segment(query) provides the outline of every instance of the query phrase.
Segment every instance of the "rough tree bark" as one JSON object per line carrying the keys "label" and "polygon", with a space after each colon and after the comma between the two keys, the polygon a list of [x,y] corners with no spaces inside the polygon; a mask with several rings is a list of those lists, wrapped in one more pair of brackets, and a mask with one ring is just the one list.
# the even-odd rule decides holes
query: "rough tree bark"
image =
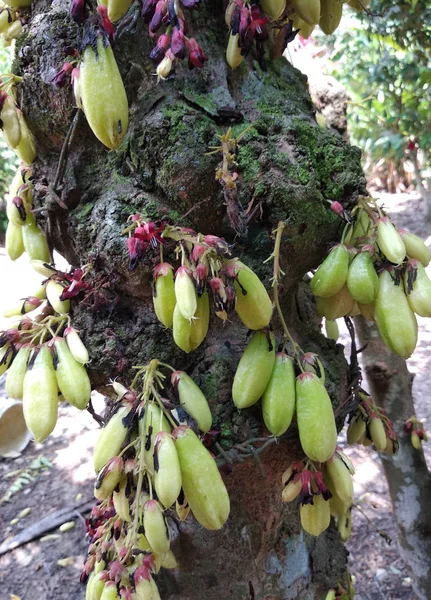
{"label": "rough tree bark", "polygon": [[412,395],[413,376],[408,371],[405,360],[395,355],[382,343],[375,325],[358,316],[355,323],[361,345],[367,344],[362,356],[363,364],[372,395],[377,405],[384,407],[393,422],[400,445],[398,453],[393,456],[380,454],[388,483],[398,530],[398,542],[401,557],[411,570],[414,590],[420,600],[427,600],[431,587],[431,508],[429,500],[431,492],[431,475],[428,470],[422,449],[417,451],[410,442],[410,435],[404,431],[404,422],[415,413]]}
{"label": "rough tree bark", "polygon": [[[286,317],[299,344],[322,355],[327,372],[328,389],[335,407],[347,396],[349,372],[340,348],[320,334],[306,286],[299,285],[304,275],[322,259],[331,243],[340,237],[340,220],[329,210],[326,200],[338,199],[348,209],[366,189],[358,150],[349,146],[340,136],[317,126],[304,76],[280,58],[263,70],[250,58],[234,73],[226,66],[224,56],[227,37],[222,1],[211,0],[190,14],[191,31],[210,58],[202,71],[188,72],[186,65],[180,65],[175,79],[157,85],[148,56],[150,40],[139,18],[136,33],[125,33],[113,48],[127,89],[130,107],[130,129],[118,152],[107,152],[92,134],[81,114],[65,172],[63,198],[79,204],[67,212],[51,202],[44,187],[54,181],[60,151],[71,120],[73,101],[70,89],[54,90],[48,82],[65,60],[64,47],[79,45],[79,28],[69,19],[67,2],[35,0],[27,32],[19,40],[13,71],[25,78],[19,89],[22,109],[37,140],[38,158],[34,165],[37,206],[49,206],[39,219],[46,228],[53,246],[75,266],[92,262],[90,280],[99,289],[92,302],[75,306],[72,321],[83,334],[91,355],[90,374],[94,385],[103,390],[111,376],[130,383],[131,367],[157,357],[189,372],[201,386],[211,403],[215,427],[221,430],[220,442],[224,448],[264,433],[259,408],[240,412],[233,408],[230,389],[237,362],[246,343],[246,331],[236,318],[224,328],[213,318],[206,342],[189,356],[174,346],[171,333],[158,324],[151,305],[150,273],[157,257],[149,253],[134,273],[129,271],[124,236],[120,235],[130,214],[139,213],[224,237],[235,246],[234,253],[257,272],[269,288],[272,265],[262,263],[272,252],[271,232],[281,218],[288,223],[282,249],[283,287],[282,299]],[[258,599],[322,598],[330,586],[344,575],[347,554],[333,527],[317,540],[301,532],[296,508],[280,504],[280,475],[299,451],[298,444],[284,439],[261,455],[264,479],[253,460],[235,466],[226,480],[232,503],[231,517],[222,532],[205,532],[190,522],[180,527],[174,548],[182,568],[158,580],[163,599]],[[253,213],[247,232],[239,237],[230,226],[221,190],[214,174],[221,157],[205,154],[231,123],[236,135],[251,126],[238,151],[239,211]]]}

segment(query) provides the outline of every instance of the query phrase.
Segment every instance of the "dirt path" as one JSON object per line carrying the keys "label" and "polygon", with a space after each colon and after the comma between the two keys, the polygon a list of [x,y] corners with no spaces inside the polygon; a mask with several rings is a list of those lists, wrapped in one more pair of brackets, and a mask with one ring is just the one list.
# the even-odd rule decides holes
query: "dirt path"
{"label": "dirt path", "polygon": [[[27,469],[34,459],[43,456],[52,466],[42,471],[30,471],[36,476],[34,481],[12,496],[9,502],[0,504],[0,543],[55,510],[73,504],[77,497],[83,500],[92,498],[93,473],[91,463],[91,454],[97,434],[97,427],[89,415],[66,406],[60,408],[60,416],[54,433],[44,445],[30,443],[21,457],[0,461],[0,499],[19,476],[7,477],[8,473]],[[352,537],[348,544],[350,555],[350,570],[356,579],[355,586],[358,600],[415,600],[408,572],[398,555],[395,523],[392,515],[388,491],[377,453],[362,447],[346,447],[355,464],[355,501],[367,516],[370,522],[356,509],[354,516]],[[83,600],[86,592],[78,580],[86,550],[83,519],[76,514],[74,529],[65,533],[53,532],[55,538],[31,543],[0,558],[0,599],[8,600],[13,593],[25,600]],[[410,370],[416,374],[413,389],[417,413],[429,429],[431,422],[431,406],[428,401],[431,360],[429,351],[431,344],[431,320],[420,319],[419,343],[413,358],[408,361]],[[40,277],[29,268],[25,259],[13,264],[8,261],[0,247],[0,273],[3,282],[8,282],[0,297],[0,312],[37,287]],[[384,195],[384,203],[397,223],[426,238],[426,232],[421,230],[421,205],[416,197],[404,195]],[[26,507],[32,508],[30,514],[13,525],[9,523]],[[384,531],[393,541],[390,545],[376,530]],[[431,451],[426,447],[427,457],[431,465]],[[60,566],[57,561],[67,559],[66,566]],[[0,384],[0,401],[3,392]]]}

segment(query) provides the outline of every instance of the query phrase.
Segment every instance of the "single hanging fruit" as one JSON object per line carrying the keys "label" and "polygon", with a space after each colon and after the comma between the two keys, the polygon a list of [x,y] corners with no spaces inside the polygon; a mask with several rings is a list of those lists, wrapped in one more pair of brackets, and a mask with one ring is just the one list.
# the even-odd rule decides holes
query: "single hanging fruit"
{"label": "single hanging fruit", "polygon": [[32,214],[30,212],[27,217],[26,225],[22,227],[23,242],[25,250],[31,259],[36,260],[40,260],[47,263],[51,262],[50,254],[44,233],[37,224]]}
{"label": "single hanging fruit", "polygon": [[63,301],[59,299],[64,291],[64,286],[51,278],[46,285],[46,292],[47,298],[52,307],[57,313],[62,314],[67,314],[70,309],[70,301],[71,300],[67,299]]}
{"label": "single hanging fruit", "polygon": [[77,330],[72,327],[67,327],[64,333],[65,338],[70,351],[74,359],[82,365],[86,364],[89,360],[89,356],[88,352],[79,335]]}
{"label": "single hanging fruit", "polygon": [[59,388],[65,400],[77,408],[81,410],[85,409],[89,403],[91,392],[91,384],[85,367],[74,359],[64,338],[60,337],[56,337],[53,341],[57,359],[56,372],[56,376]]}
{"label": "single hanging fruit", "polygon": [[22,227],[13,223],[14,222],[9,222],[7,226],[6,232],[6,236],[5,245],[8,256],[13,261],[17,260],[25,251],[23,239]]}
{"label": "single hanging fruit", "polygon": [[338,325],[336,320],[331,320],[325,319],[325,329],[327,338],[332,340],[337,341],[339,337],[339,330]]}
{"label": "single hanging fruit", "polygon": [[169,423],[161,408],[157,404],[150,402],[145,405],[145,411],[143,416],[139,420],[138,424],[139,434],[141,438],[146,440],[144,456],[147,465],[151,472],[155,470],[154,455],[154,451],[155,439],[158,433],[162,431],[169,433],[172,431]]}
{"label": "single hanging fruit", "polygon": [[193,318],[197,309],[197,295],[191,272],[188,267],[182,266],[177,269],[175,280],[175,295],[178,308],[184,318],[190,322]]}
{"label": "single hanging fruit", "polygon": [[93,456],[93,464],[96,473],[112,458],[119,453],[124,442],[125,442],[131,420],[131,406],[119,405],[109,420],[101,430],[94,449]]}
{"label": "single hanging fruit", "polygon": [[295,409],[295,376],[293,363],[291,358],[286,353],[279,353],[275,355],[275,361],[272,373],[270,379],[262,397],[262,410],[265,424],[269,431],[275,436],[280,436],[286,432],[291,423]]}
{"label": "single hanging fruit", "polygon": [[226,52],[226,60],[229,66],[233,69],[238,68],[244,59],[244,57],[238,44],[239,40],[239,35],[238,33],[234,35],[230,33],[227,47]]}
{"label": "single hanging fruit", "polygon": [[159,321],[167,328],[171,328],[173,324],[173,318],[176,301],[173,273],[173,267],[167,263],[160,263],[154,270],[153,274],[154,278],[153,299],[154,310]]}
{"label": "single hanging fruit", "polygon": [[6,392],[9,398],[21,400],[23,396],[23,388],[24,380],[30,355],[33,349],[33,346],[29,344],[24,344],[19,350],[7,372],[6,383]]}
{"label": "single hanging fruit", "polygon": [[128,128],[128,102],[122,79],[113,52],[106,35],[94,30],[94,26],[89,26],[84,35],[84,40],[90,40],[82,54],[79,76],[79,88],[84,113],[91,128],[96,137],[107,147],[114,150],[118,148]]}
{"label": "single hanging fruit", "polygon": [[208,331],[210,314],[208,293],[205,291],[201,296],[197,298],[197,307],[194,317],[191,322],[183,317],[178,305],[175,306],[173,318],[173,337],[176,344],[184,351],[188,353],[198,348],[205,338]]}
{"label": "single hanging fruit", "polygon": [[292,0],[293,8],[294,6],[295,11],[303,21],[310,25],[314,25],[319,23],[321,12],[321,7],[320,0]]}
{"label": "single hanging fruit", "polygon": [[211,428],[212,422],[212,415],[207,400],[202,392],[192,378],[182,371],[176,371],[172,373],[171,380],[173,386],[176,387],[181,407],[195,420],[200,430],[206,433]]}
{"label": "single hanging fruit", "polygon": [[331,401],[325,388],[315,374],[306,372],[298,376],[296,382],[296,409],[298,428],[301,445],[306,455],[313,460],[320,462],[325,462],[334,454],[336,447],[337,431]]}
{"label": "single hanging fruit", "polygon": [[334,247],[326,258],[318,268],[310,284],[310,288],[314,295],[327,298],[332,296],[339,292],[345,284],[347,279],[350,256],[346,247],[342,244]]}
{"label": "single hanging fruit", "polygon": [[234,284],[236,295],[237,296],[235,309],[242,322],[248,329],[255,330],[261,329],[268,326],[272,316],[273,308],[271,300],[263,284],[255,273],[240,261],[236,258],[228,262],[226,269],[227,272],[235,277]]}
{"label": "single hanging fruit", "polygon": [[409,260],[404,276],[404,287],[407,294],[407,298],[410,308],[417,314],[422,317],[431,317],[431,282],[427,275],[424,267],[419,260]]}
{"label": "single hanging fruit", "polygon": [[264,13],[273,21],[278,19],[283,13],[286,7],[286,0],[261,0],[260,5]]}
{"label": "single hanging fruit", "polygon": [[317,313],[329,320],[335,320],[344,316],[350,313],[354,306],[354,301],[349,292],[346,285],[342,289],[333,296],[327,298],[317,297],[316,304]]}
{"label": "single hanging fruit", "polygon": [[178,455],[174,441],[171,435],[165,432],[161,432],[157,434],[155,441],[155,454],[157,458],[154,462],[155,466],[154,485],[158,498],[165,508],[170,508],[176,501],[180,493],[182,484],[181,475],[181,470]]}
{"label": "single hanging fruit", "polygon": [[405,358],[410,357],[416,346],[418,328],[416,318],[408,303],[402,284],[399,280],[397,284],[393,279],[389,270],[385,270],[380,273],[379,280],[379,290],[375,306],[375,320],[382,340],[391,351]]}
{"label": "single hanging fruit", "polygon": [[216,530],[221,528],[227,520],[230,510],[230,503],[227,491],[216,464],[211,455],[199,439],[189,427],[180,427],[172,431],[180,463],[182,479],[182,486],[189,505],[197,521],[205,528],[211,530]]}
{"label": "single hanging fruit", "polygon": [[343,5],[340,1],[336,0],[320,0],[321,4],[321,13],[319,23],[321,30],[327,35],[331,35],[338,27],[340,23],[342,16]]}
{"label": "single hanging fruit", "polygon": [[109,20],[114,23],[122,18],[126,14],[130,7],[132,0],[98,0],[98,5],[103,4],[107,7],[108,15]]}
{"label": "single hanging fruit", "polygon": [[144,534],[150,545],[154,553],[163,555],[169,550],[170,544],[170,538],[169,529],[165,520],[162,509],[158,502],[155,500],[149,500],[144,504],[143,515],[143,525],[145,532]]}
{"label": "single hanging fruit", "polygon": [[330,508],[329,501],[325,501],[321,495],[314,495],[313,498],[314,504],[300,505],[300,518],[303,529],[309,534],[317,537],[329,527],[330,521]]}
{"label": "single hanging fruit", "polygon": [[325,482],[328,477],[331,483],[331,488],[335,489],[339,498],[349,506],[353,503],[353,486],[352,477],[346,465],[340,457],[336,453],[332,458],[328,460],[325,466]]}
{"label": "single hanging fruit", "polygon": [[257,331],[253,335],[245,350],[239,362],[235,375],[232,388],[232,395],[236,408],[246,408],[256,403],[263,394],[270,380],[275,361],[275,340],[273,335],[262,331]]}
{"label": "single hanging fruit", "polygon": [[58,391],[52,357],[50,350],[46,346],[42,346],[35,350],[33,355],[28,365],[23,384],[23,409],[25,421],[28,428],[37,442],[43,442],[53,430],[56,424],[58,408]]}
{"label": "single hanging fruit", "polygon": [[431,260],[431,253],[429,249],[421,239],[417,236],[408,231],[403,229],[398,230],[402,238],[406,248],[407,256],[412,259],[417,259],[422,263],[424,267],[428,266]]}
{"label": "single hanging fruit", "polygon": [[377,242],[380,249],[383,254],[388,260],[397,265],[401,264],[404,260],[406,255],[406,248],[402,238],[398,231],[388,217],[379,218],[377,233]]}
{"label": "single hanging fruit", "polygon": [[350,265],[347,278],[347,287],[352,298],[359,303],[364,304],[370,304],[376,299],[379,287],[379,281],[370,252],[366,251],[362,251],[357,254]]}

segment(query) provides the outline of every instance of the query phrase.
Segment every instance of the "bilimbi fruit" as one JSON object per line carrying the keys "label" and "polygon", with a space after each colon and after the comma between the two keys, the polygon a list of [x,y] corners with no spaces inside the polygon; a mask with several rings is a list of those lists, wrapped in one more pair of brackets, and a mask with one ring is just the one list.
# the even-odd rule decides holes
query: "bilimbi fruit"
{"label": "bilimbi fruit", "polygon": [[306,532],[317,537],[329,527],[331,515],[329,502],[324,500],[321,495],[315,495],[313,504],[301,504],[300,509],[300,515],[301,525]]}
{"label": "bilimbi fruit", "polygon": [[180,493],[182,485],[181,470],[177,451],[174,440],[170,434],[165,432],[159,432],[155,439],[154,450],[156,458],[155,462],[154,486],[159,500],[165,508],[170,508],[176,501]]}
{"label": "bilimbi fruit", "polygon": [[333,296],[341,290],[346,283],[348,272],[350,256],[347,248],[343,245],[338,245],[332,249],[330,253],[317,270],[310,284],[310,288],[314,295],[327,298]]}
{"label": "bilimbi fruit", "polygon": [[98,4],[104,4],[107,8],[107,12],[109,20],[114,23],[122,18],[127,12],[131,4],[132,0],[98,0]]}
{"label": "bilimbi fruit", "polygon": [[291,423],[295,410],[295,376],[293,363],[291,358],[286,353],[277,353],[270,379],[262,397],[262,411],[265,424],[269,431],[275,436],[279,436],[286,432]]}
{"label": "bilimbi fruit", "polygon": [[85,48],[82,55],[79,78],[79,91],[84,113],[91,128],[96,137],[108,148],[114,150],[118,148],[128,128],[128,102],[123,82],[113,52],[106,35],[100,30],[95,30],[93,26],[89,26],[84,39]]}
{"label": "bilimbi fruit", "polygon": [[396,276],[391,270],[385,269],[380,273],[379,280],[379,290],[375,305],[375,319],[378,329],[383,341],[390,350],[402,357],[406,358],[410,357],[414,350],[417,342],[417,336],[418,328],[416,318],[413,311],[410,307],[401,282],[396,280]]}
{"label": "bilimbi fruit", "polygon": [[418,260],[413,259],[408,261],[404,275],[404,287],[406,291],[408,303],[411,309],[417,314],[422,317],[431,317],[431,282],[426,273],[423,264]]}
{"label": "bilimbi fruit", "polygon": [[229,516],[230,508],[229,496],[215,462],[206,448],[190,428],[182,426],[174,430],[173,434],[181,468],[182,486],[189,505],[197,521],[205,528],[211,530],[221,529]]}
{"label": "bilimbi fruit", "polygon": [[102,429],[96,443],[93,455],[93,463],[96,473],[112,458],[118,454],[126,438],[129,427],[129,422],[131,415],[131,406],[120,405],[114,411],[106,425]]}
{"label": "bilimbi fruit", "polygon": [[80,363],[76,361],[71,352],[65,339],[61,337],[57,337],[51,340],[55,351],[56,361],[56,375],[58,386],[65,400],[77,408],[81,410],[85,409],[89,403],[91,391],[91,384],[85,367]]}
{"label": "bilimbi fruit", "polygon": [[378,293],[379,285],[379,279],[375,269],[371,255],[369,251],[362,251],[357,254],[349,267],[347,279],[347,287],[350,294],[355,301],[362,304],[369,304],[375,301]]}
{"label": "bilimbi fruit", "polygon": [[318,24],[320,20],[321,10],[321,5],[320,0],[293,0],[292,3],[295,11],[303,21],[310,25]]}
{"label": "bilimbi fruit", "polygon": [[53,430],[57,421],[58,403],[58,390],[56,377],[51,353],[47,346],[42,346],[39,348],[35,349],[29,363],[24,377],[23,386],[23,409],[25,421],[28,428],[36,441],[40,442],[44,441]]}
{"label": "bilimbi fruit", "polygon": [[331,35],[338,27],[342,18],[343,4],[337,0],[320,0],[321,4],[321,13],[319,23],[320,29],[327,35]]}
{"label": "bilimbi fruit", "polygon": [[178,395],[180,405],[196,422],[201,431],[206,432],[211,428],[212,420],[212,415],[206,398],[200,389],[193,380],[184,371],[174,371],[171,377],[172,384],[176,390]]}
{"label": "bilimbi fruit", "polygon": [[237,259],[228,262],[228,268],[232,270],[236,276],[234,284],[237,297],[235,309],[244,325],[249,329],[254,330],[261,329],[268,326],[271,319],[273,310],[272,303],[266,290],[263,284],[254,272]]}
{"label": "bilimbi fruit", "polygon": [[23,390],[24,378],[27,370],[27,366],[31,353],[34,348],[31,344],[24,344],[18,351],[10,367],[7,372],[6,385],[6,394],[11,398],[21,400],[23,396]]}
{"label": "bilimbi fruit", "polygon": [[415,259],[420,261],[424,267],[428,266],[431,260],[431,252],[421,239],[417,236],[408,231],[403,229],[399,229],[398,231],[401,236],[405,246],[407,255],[409,259]]}
{"label": "bilimbi fruit", "polygon": [[380,249],[384,256],[391,262],[397,265],[401,264],[404,260],[406,255],[406,248],[400,234],[389,218],[383,217],[378,221],[377,234],[377,242]]}
{"label": "bilimbi fruit", "polygon": [[175,295],[178,308],[182,316],[190,322],[195,315],[197,308],[197,295],[193,281],[191,272],[188,267],[182,266],[177,270],[175,278]]}
{"label": "bilimbi fruit", "polygon": [[270,380],[275,361],[275,340],[273,335],[263,331],[257,331],[253,335],[244,352],[239,362],[235,375],[232,388],[232,395],[236,408],[246,408],[256,403],[262,396]]}
{"label": "bilimbi fruit", "polygon": [[319,462],[326,462],[335,453],[337,433],[334,415],[331,402],[327,392],[317,376],[313,373],[305,372],[298,376],[296,382],[296,411],[299,434],[302,448],[308,457]]}
{"label": "bilimbi fruit", "polygon": [[153,304],[156,315],[160,322],[167,328],[172,328],[174,312],[176,302],[174,281],[173,274],[173,267],[169,264],[165,262],[156,266],[154,270]]}

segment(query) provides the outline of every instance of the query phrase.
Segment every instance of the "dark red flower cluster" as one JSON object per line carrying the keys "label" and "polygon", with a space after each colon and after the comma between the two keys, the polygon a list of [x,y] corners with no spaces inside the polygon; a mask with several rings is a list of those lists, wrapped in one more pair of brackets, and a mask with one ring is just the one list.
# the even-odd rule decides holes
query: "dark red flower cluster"
{"label": "dark red flower cluster", "polygon": [[127,245],[130,259],[129,268],[133,271],[136,267],[139,261],[143,256],[146,250],[151,246],[154,250],[159,244],[163,245],[162,233],[166,225],[164,222],[140,221],[140,217],[137,215],[132,219],[138,223],[136,228],[132,232],[131,236],[127,240]]}
{"label": "dark red flower cluster", "polygon": [[[169,28],[170,33],[162,33],[158,36],[155,46],[148,56],[159,64],[162,60],[170,49],[169,57],[172,54],[174,61],[181,60],[188,56],[188,65],[190,69],[196,68],[202,68],[204,64],[208,59],[195,39],[186,35],[187,31],[187,26],[181,6],[172,0],[144,0],[142,8],[142,14],[144,22],[148,23],[150,37],[155,38],[159,30],[163,27]],[[195,0],[182,0],[182,8],[193,8],[198,2]]]}
{"label": "dark red flower cluster", "polygon": [[268,30],[266,26],[269,22],[268,17],[261,13],[261,10],[258,4],[247,5],[241,0],[236,0],[231,15],[230,26],[232,35],[239,35],[238,41],[238,45],[241,50],[241,54],[245,56],[249,53],[254,44],[259,59],[263,59],[264,49],[263,45],[269,36]]}

